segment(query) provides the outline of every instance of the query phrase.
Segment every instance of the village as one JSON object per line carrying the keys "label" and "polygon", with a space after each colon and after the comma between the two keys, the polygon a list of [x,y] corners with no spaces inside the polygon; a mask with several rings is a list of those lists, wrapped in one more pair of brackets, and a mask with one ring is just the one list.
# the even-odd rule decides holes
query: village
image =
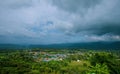
{"label": "village", "polygon": [[62,54],[56,53],[58,54],[53,54],[46,52],[41,51],[37,52],[39,51],[35,51],[33,52],[29,52],[31,56],[35,59],[36,62],[42,62],[40,61],[46,62],[54,60],[55,61],[61,61],[66,58],[68,54]]}
{"label": "village", "polygon": [[[60,61],[69,60],[69,61],[73,60],[77,62],[80,62],[81,59],[88,59],[87,56],[91,56],[91,53],[87,54],[86,55],[85,51],[83,52],[80,50],[73,51],[71,50],[56,50],[58,51],[54,50],[49,50],[45,49],[47,50],[43,50],[35,51],[37,50],[30,51],[26,51],[30,53],[28,54],[35,60],[33,61],[39,62],[43,62],[56,61]],[[85,54],[86,56],[87,57],[84,56]]]}

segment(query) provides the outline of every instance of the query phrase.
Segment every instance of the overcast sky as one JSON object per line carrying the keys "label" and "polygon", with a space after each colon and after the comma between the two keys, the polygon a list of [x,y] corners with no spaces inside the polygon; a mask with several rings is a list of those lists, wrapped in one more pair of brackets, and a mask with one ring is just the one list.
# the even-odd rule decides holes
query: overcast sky
{"label": "overcast sky", "polygon": [[62,43],[66,43],[85,42],[106,41],[120,41],[120,0],[0,0],[0,43],[9,43],[26,44],[43,44]]}

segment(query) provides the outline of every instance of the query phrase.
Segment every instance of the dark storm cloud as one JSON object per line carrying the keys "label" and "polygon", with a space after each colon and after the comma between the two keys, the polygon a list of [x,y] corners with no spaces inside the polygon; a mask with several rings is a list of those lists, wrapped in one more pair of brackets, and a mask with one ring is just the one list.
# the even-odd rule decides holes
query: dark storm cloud
{"label": "dark storm cloud", "polygon": [[73,0],[62,0],[56,1],[58,0],[53,0],[52,4],[53,2],[53,6],[54,5],[58,6],[60,9],[65,9],[63,10],[68,11],[72,13],[78,13],[76,12],[80,13],[78,12],[84,13],[87,9],[91,8],[95,8],[93,7],[95,6],[101,2],[101,0],[75,0],[77,1]]}
{"label": "dark storm cloud", "polygon": [[[99,25],[98,25],[94,26],[96,25],[85,28],[76,27],[73,29],[75,33],[84,32],[85,31],[90,34],[101,35],[107,34],[120,35],[120,30],[119,32],[120,28],[120,26],[118,23],[117,26],[114,22],[113,24],[109,23],[102,23]],[[103,24],[104,24],[104,25],[103,26]]]}
{"label": "dark storm cloud", "polygon": [[120,35],[119,28],[120,30],[120,8],[119,10],[120,5],[120,1],[118,0],[76,0],[78,1],[70,0],[58,0],[60,1],[53,0],[53,5],[55,5],[62,10],[63,10],[70,13],[75,14],[77,16],[79,16],[79,18],[76,17],[76,18],[77,19],[72,22],[74,25],[72,29],[75,32],[88,31],[90,33],[92,33],[98,35],[102,35],[108,33]]}

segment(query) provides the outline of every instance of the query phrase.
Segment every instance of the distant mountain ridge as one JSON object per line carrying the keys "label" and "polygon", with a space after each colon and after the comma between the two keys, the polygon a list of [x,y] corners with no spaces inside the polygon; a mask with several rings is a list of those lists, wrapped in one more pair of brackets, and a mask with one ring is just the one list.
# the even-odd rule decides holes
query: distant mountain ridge
{"label": "distant mountain ridge", "polygon": [[68,43],[54,44],[43,45],[41,44],[32,44],[28,45],[16,44],[0,44],[0,49],[20,49],[35,48],[54,48],[58,49],[65,48],[72,48],[87,49],[120,49],[120,41],[116,41],[118,42],[95,42],[81,43]]}

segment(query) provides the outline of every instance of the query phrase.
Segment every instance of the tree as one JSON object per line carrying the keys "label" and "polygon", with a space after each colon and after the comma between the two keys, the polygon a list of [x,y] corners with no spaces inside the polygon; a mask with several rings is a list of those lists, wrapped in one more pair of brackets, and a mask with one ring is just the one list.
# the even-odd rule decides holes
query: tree
{"label": "tree", "polygon": [[90,62],[92,66],[97,66],[95,65],[100,64],[101,65],[106,64],[109,70],[110,70],[110,74],[120,74],[120,70],[119,66],[120,68],[120,63],[117,59],[116,56],[113,55],[113,54],[105,52],[100,52],[93,54],[91,57]]}
{"label": "tree", "polygon": [[86,73],[89,74],[110,74],[107,66],[108,65],[102,64],[103,65],[99,64],[94,65],[96,66],[91,66],[90,70]]}

